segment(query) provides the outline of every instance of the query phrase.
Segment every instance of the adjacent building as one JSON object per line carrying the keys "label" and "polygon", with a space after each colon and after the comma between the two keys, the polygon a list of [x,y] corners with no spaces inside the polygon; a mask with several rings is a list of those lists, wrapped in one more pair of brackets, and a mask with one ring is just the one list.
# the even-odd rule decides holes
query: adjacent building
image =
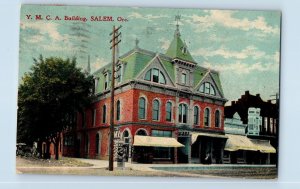
{"label": "adjacent building", "polygon": [[228,138],[225,145],[224,154],[224,163],[236,163],[259,164],[276,164],[278,157],[278,110],[278,98],[275,105],[269,101],[265,102],[261,99],[259,94],[253,96],[247,90],[237,102],[233,101],[230,106],[225,106],[225,133]]}

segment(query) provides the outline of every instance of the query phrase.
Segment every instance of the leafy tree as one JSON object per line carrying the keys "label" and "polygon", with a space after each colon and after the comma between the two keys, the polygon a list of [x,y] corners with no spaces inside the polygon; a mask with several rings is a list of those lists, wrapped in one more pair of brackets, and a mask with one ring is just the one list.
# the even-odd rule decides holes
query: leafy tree
{"label": "leafy tree", "polygon": [[92,95],[93,83],[93,77],[87,73],[83,73],[81,69],[77,68],[75,59],[66,59],[66,60],[56,57],[44,58],[40,55],[39,59],[34,59],[34,64],[31,69],[31,71],[25,74],[19,87],[18,96],[18,127],[17,140],[20,142],[32,143],[34,141],[40,141],[53,142],[55,146],[55,158],[58,159],[58,154],[59,142],[61,138],[61,132],[66,128],[74,126],[76,112],[79,111],[89,103]]}

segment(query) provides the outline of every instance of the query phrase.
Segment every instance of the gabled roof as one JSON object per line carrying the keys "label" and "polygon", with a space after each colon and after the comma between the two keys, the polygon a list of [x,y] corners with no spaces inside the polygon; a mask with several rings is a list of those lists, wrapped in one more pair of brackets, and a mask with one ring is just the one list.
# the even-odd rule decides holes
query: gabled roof
{"label": "gabled roof", "polygon": [[126,63],[126,66],[124,72],[123,80],[125,81],[130,80],[136,77],[148,63],[149,61],[153,59],[155,55],[151,54],[147,54],[142,52],[143,51],[134,51],[134,52],[126,57],[120,59],[121,62]]}
{"label": "gabled roof", "polygon": [[[210,75],[219,91],[222,97],[224,97],[221,83],[218,72],[199,66],[194,60],[191,55],[187,49],[185,51],[181,48],[186,48],[186,44],[181,40],[180,35],[178,27],[174,34],[174,38],[165,54],[156,53],[148,50],[142,49],[137,46],[133,49],[124,54],[119,58],[119,62],[124,65],[124,67],[122,83],[137,79],[137,78],[150,63],[151,65],[151,60],[156,57],[157,57],[165,69],[167,73],[171,80],[175,83],[176,81],[176,64],[172,61],[175,59],[179,59],[188,62],[193,63],[194,69],[194,75],[193,79],[194,89],[200,83],[207,74],[211,74]],[[104,91],[104,72],[111,71],[111,63],[101,68],[94,73],[95,76],[99,78],[99,81],[96,93]]]}

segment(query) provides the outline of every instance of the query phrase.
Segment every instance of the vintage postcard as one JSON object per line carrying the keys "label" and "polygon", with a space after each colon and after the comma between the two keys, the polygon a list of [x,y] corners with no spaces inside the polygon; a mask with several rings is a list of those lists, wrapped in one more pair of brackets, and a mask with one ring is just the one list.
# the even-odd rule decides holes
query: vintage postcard
{"label": "vintage postcard", "polygon": [[19,77],[17,139],[16,148],[16,173],[49,174],[67,174],[113,176],[144,176],[225,177],[269,179],[277,178],[278,158],[280,45],[281,11],[216,10],[120,7],[31,5],[22,5],[20,17]]}

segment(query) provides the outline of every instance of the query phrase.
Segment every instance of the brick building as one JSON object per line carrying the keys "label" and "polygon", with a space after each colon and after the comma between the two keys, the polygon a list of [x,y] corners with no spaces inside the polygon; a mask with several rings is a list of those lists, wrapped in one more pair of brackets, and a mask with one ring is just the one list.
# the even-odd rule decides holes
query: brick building
{"label": "brick building", "polygon": [[[270,99],[266,102],[261,99],[259,94],[251,95],[249,91],[245,91],[245,93],[236,101],[232,101],[230,106],[225,106],[225,116],[226,120],[233,119],[236,114],[240,115],[240,124],[246,126],[245,129],[244,134],[247,137],[239,137],[250,141],[251,145],[253,145],[254,149],[246,149],[248,154],[244,155],[244,162],[254,164],[276,164],[278,159],[278,141],[279,119],[279,109],[278,105],[279,99],[276,99],[276,104],[272,103]],[[260,147],[265,147],[267,150],[260,149]],[[225,133],[233,133],[231,131]],[[230,136],[227,141],[229,143]],[[243,153],[238,153],[241,155]]]}
{"label": "brick building", "polygon": [[[135,48],[119,57],[117,65],[117,74],[115,90],[115,127],[119,134],[121,141],[125,144],[127,152],[126,156],[136,162],[153,163],[157,162],[174,163],[222,163],[223,151],[226,139],[224,132],[224,105],[226,100],[223,94],[222,87],[218,72],[203,67],[193,59],[181,37],[178,24],[173,39],[166,53],[157,53],[140,48],[137,40]],[[108,159],[109,149],[109,133],[111,70],[111,63],[93,73],[95,80],[95,97],[93,103],[83,111],[77,113],[77,127],[64,134],[64,155],[101,159]]]}

